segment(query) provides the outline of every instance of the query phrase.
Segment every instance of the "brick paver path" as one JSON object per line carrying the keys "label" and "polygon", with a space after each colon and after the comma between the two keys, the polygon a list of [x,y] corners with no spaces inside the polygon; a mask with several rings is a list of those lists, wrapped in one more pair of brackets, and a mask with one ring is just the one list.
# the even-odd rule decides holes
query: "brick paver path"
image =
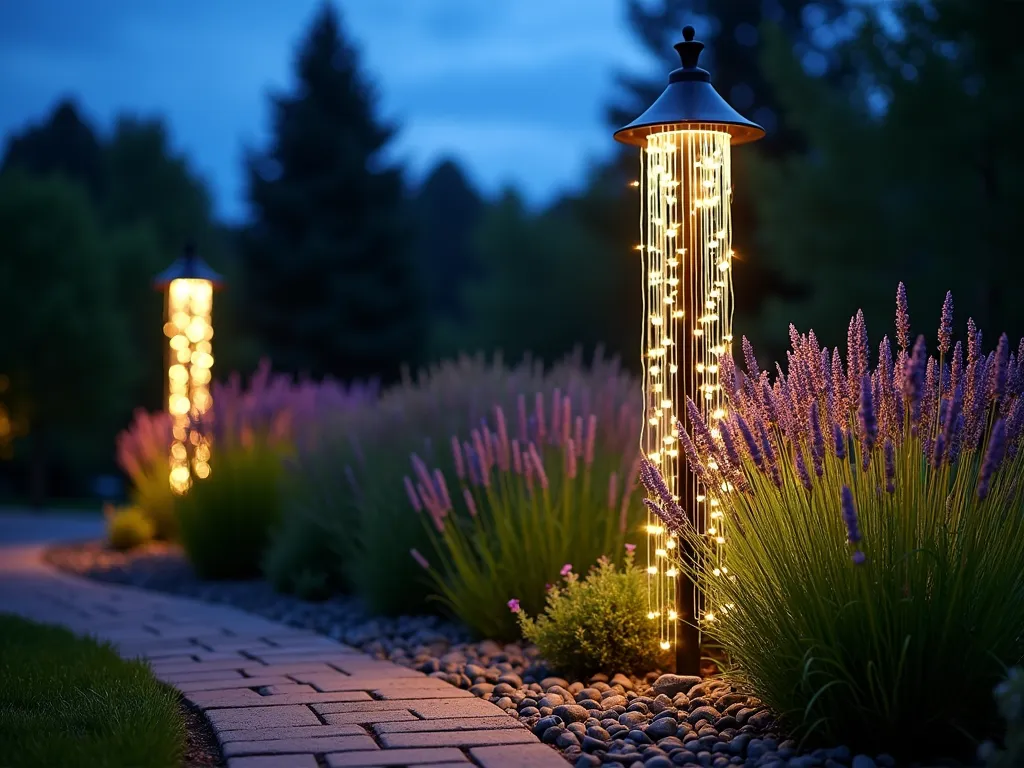
{"label": "brick paver path", "polygon": [[0,612],[16,613],[36,621],[63,625],[76,632],[111,641],[122,656],[148,659],[156,675],[204,711],[217,734],[230,768],[365,768],[371,766],[481,766],[485,768],[565,768],[567,762],[516,721],[495,706],[445,682],[370,656],[314,633],[281,625],[236,609],[132,588],[101,584],[57,572],[41,561],[42,543],[72,530],[48,515],[33,522],[0,518]]}

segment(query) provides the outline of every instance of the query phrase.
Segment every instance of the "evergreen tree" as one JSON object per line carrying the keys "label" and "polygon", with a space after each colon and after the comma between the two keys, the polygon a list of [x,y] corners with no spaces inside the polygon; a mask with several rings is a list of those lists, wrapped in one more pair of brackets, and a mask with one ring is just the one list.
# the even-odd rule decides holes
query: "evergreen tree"
{"label": "evergreen tree", "polygon": [[359,71],[356,51],[345,39],[334,7],[324,3],[299,51],[296,69],[298,84],[294,92],[273,98],[273,137],[270,147],[247,158],[252,223],[243,236],[245,306],[250,313],[249,324],[279,369],[318,376],[328,374],[345,379],[375,376],[394,378],[403,363],[416,363],[424,331],[420,282],[408,249],[407,212],[400,169],[386,164],[383,154],[393,132],[373,117],[374,95]]}
{"label": "evergreen tree", "polygon": [[472,187],[459,166],[451,159],[445,159],[432,170],[417,192],[414,202],[416,221],[417,261],[421,264],[428,288],[428,305],[432,320],[462,321],[465,313],[460,293],[464,282],[473,273],[475,262],[472,240],[483,210],[483,204],[476,190]]}
{"label": "evergreen tree", "polygon": [[1024,199],[1018,180],[1024,172],[1024,147],[1015,135],[1024,115],[1024,57],[1016,34],[1024,18],[1024,5],[937,0],[927,5],[911,2],[855,8],[853,32],[832,54],[860,73],[855,88],[842,87],[807,73],[793,53],[792,42],[780,28],[769,36],[764,59],[789,121],[800,130],[809,149],[769,163],[758,173],[762,247],[787,274],[810,285],[804,299],[768,307],[763,325],[784,334],[788,321],[813,328],[826,343],[839,343],[845,330],[844,319],[860,306],[875,323],[877,338],[890,329],[895,285],[903,279],[919,316],[929,323],[916,331],[930,335],[946,290],[953,289],[960,324],[971,314],[987,334],[1024,333],[1024,322],[1013,297],[1023,269],[1015,256],[1024,233],[1020,212]]}
{"label": "evergreen tree", "polygon": [[[0,253],[0,311],[5,332],[0,335],[1,410],[14,422],[26,426],[31,500],[38,507],[44,500],[54,459],[75,443],[110,428],[110,420],[123,410],[140,361],[131,356],[126,321],[121,315],[114,289],[115,276],[95,215],[80,186],[55,176],[39,179],[17,170],[0,174]],[[112,444],[112,433],[108,433],[107,452]]]}
{"label": "evergreen tree", "polygon": [[103,152],[101,142],[90,124],[83,120],[74,102],[67,98],[58,104],[48,119],[10,138],[5,149],[0,171],[15,168],[37,175],[60,174],[73,181],[82,185],[95,201],[104,189]]}

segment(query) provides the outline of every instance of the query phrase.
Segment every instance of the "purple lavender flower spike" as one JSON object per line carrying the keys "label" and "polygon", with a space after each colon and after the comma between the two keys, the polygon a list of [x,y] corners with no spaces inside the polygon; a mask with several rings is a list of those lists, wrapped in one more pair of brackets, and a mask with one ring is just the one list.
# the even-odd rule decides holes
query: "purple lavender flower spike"
{"label": "purple lavender flower spike", "polygon": [[453,458],[454,460],[456,475],[459,480],[463,480],[465,476],[465,466],[460,442],[457,436],[452,436],[451,441]]}
{"label": "purple lavender flower spike", "polygon": [[518,475],[522,474],[523,469],[522,464],[521,451],[520,444],[518,439],[513,439],[511,443],[511,455],[513,471]]}
{"label": "purple lavender flower spike", "polygon": [[965,419],[962,412],[957,415],[947,443],[948,447],[947,456],[950,466],[955,465],[959,457],[962,448]]}
{"label": "purple lavender flower spike", "polygon": [[537,392],[535,398],[535,412],[537,435],[535,440],[539,443],[543,443],[546,432],[545,416],[544,411],[544,397],[541,392]]}
{"label": "purple lavender flower spike", "polygon": [[796,446],[795,453],[795,466],[797,474],[802,484],[809,492],[812,488],[811,479],[802,452],[798,446]]}
{"label": "purple lavender flower spike", "polygon": [[909,341],[910,323],[906,291],[904,283],[900,282],[897,289],[897,308],[896,319],[897,341],[901,349],[907,349],[909,345]]}
{"label": "purple lavender flower spike", "polygon": [[921,401],[922,423],[926,437],[925,441],[926,451],[930,450],[930,437],[932,433],[933,421],[935,417],[936,399],[938,392],[939,381],[938,372],[938,364],[934,357],[929,357],[926,368],[925,383],[922,393]]}
{"label": "purple lavender flower spike", "polygon": [[967,324],[968,329],[967,334],[968,345],[967,364],[968,370],[972,369],[979,358],[982,339],[981,332],[977,330],[973,318],[969,318]]}
{"label": "purple lavender flower spike", "polygon": [[639,473],[641,481],[649,493],[657,496],[663,504],[669,504],[673,499],[672,495],[667,486],[661,473],[653,463],[646,458],[642,458],[640,464]]}
{"label": "purple lavender flower spike", "polygon": [[411,505],[417,513],[421,512],[423,508],[421,504],[410,476],[404,476],[404,486]]}
{"label": "purple lavender flower spike", "polygon": [[950,389],[955,391],[958,386],[962,386],[963,370],[963,358],[962,343],[957,341],[953,349],[951,368],[950,385]]}
{"label": "purple lavender flower spike", "polygon": [[595,442],[596,438],[596,415],[592,414],[588,417],[587,431],[584,452],[584,463],[588,466],[593,463]]}
{"label": "purple lavender flower spike", "polygon": [[895,493],[895,454],[894,445],[891,439],[887,437],[885,440],[883,449],[884,453],[885,468],[886,492],[890,494]]}
{"label": "purple lavender flower spike", "polygon": [[742,342],[742,346],[747,373],[751,378],[756,380],[760,375],[760,370],[751,344],[747,338],[743,335]]}
{"label": "purple lavender flower spike", "polygon": [[942,464],[945,452],[945,434],[941,432],[936,437],[932,448],[931,461],[931,465],[933,469],[938,470]]}
{"label": "purple lavender flower spike", "polygon": [[532,442],[529,446],[528,451],[539,482],[543,490],[548,490],[549,485],[547,476],[543,466],[543,463],[535,446]]}
{"label": "purple lavender flower spike", "polygon": [[521,442],[528,440],[528,421],[525,395],[521,394],[517,395],[518,440]]}
{"label": "purple lavender flower spike", "polygon": [[[705,421],[697,405],[688,397],[686,403],[687,414],[689,418],[695,444],[700,452],[706,454],[711,458],[716,452],[716,446]],[[677,437],[681,438],[684,430],[681,424],[677,423]]]}
{"label": "purple lavender flower spike", "polygon": [[767,420],[773,424],[779,424],[779,414],[773,390],[766,380],[762,383],[761,394],[761,399]]}
{"label": "purple lavender flower spike", "polygon": [[711,478],[706,468],[702,462],[695,446],[689,435],[684,430],[679,436],[679,440],[682,446],[685,459],[689,468],[697,477],[702,482],[707,485],[711,483]]}
{"label": "purple lavender flower spike", "polygon": [[1013,459],[1018,451],[1022,430],[1022,426],[1024,426],[1024,399],[1017,397],[1006,419],[1007,453],[1008,458]]}
{"label": "purple lavender flower spike", "polygon": [[719,375],[719,382],[722,389],[727,395],[730,400],[734,399],[737,390],[736,383],[736,374],[735,363],[732,357],[729,353],[723,353],[718,357]]}
{"label": "purple lavender flower spike", "polygon": [[577,461],[576,450],[574,440],[571,438],[566,440],[564,445],[565,467],[565,471],[567,479],[575,479],[577,472]]}
{"label": "purple lavender flower spike", "polygon": [[552,444],[557,444],[562,435],[561,425],[562,405],[562,397],[560,388],[556,388],[552,394],[551,411],[552,411],[551,420],[550,440]]}
{"label": "purple lavender flower spike", "polygon": [[836,457],[841,460],[846,457],[846,439],[842,429],[838,424],[833,424],[833,445]]}
{"label": "purple lavender flower spike", "polygon": [[497,462],[502,471],[507,471],[510,466],[510,448],[506,421],[502,406],[496,406],[495,411],[497,430]]}
{"label": "purple lavender flower spike", "polygon": [[840,413],[846,410],[847,389],[844,385],[846,380],[841,357],[838,347],[833,350],[832,359],[832,367],[833,407],[835,412],[829,414],[834,422],[840,422],[843,420]]}
{"label": "purple lavender flower spike", "polygon": [[851,556],[852,562],[856,565],[862,565],[866,562],[867,558],[865,553],[860,550],[856,550]]}
{"label": "purple lavender flower spike", "polygon": [[903,390],[906,404],[910,408],[912,423],[916,425],[920,422],[921,400],[924,388],[927,360],[925,341],[923,336],[918,336],[913,349],[913,353],[907,363],[904,376]]}
{"label": "purple lavender flower spike", "polygon": [[1005,455],[1006,446],[1005,423],[1000,419],[994,423],[989,439],[988,444],[979,479],[977,492],[979,500],[984,500],[988,494],[992,476],[998,469]]}
{"label": "purple lavender flower spike", "polygon": [[858,309],[856,316],[851,320],[848,336],[848,386],[851,399],[858,397],[861,386],[861,380],[868,370],[868,340],[866,326],[863,311]]}
{"label": "purple lavender flower spike", "polygon": [[741,466],[741,460],[736,446],[735,441],[728,423],[723,420],[719,425],[719,429],[726,457],[731,468],[738,468]]}
{"label": "purple lavender flower spike", "polygon": [[953,311],[953,298],[951,292],[947,292],[942,309],[940,325],[938,333],[939,349],[940,353],[944,354],[949,353],[952,333]]}
{"label": "purple lavender flower spike", "polygon": [[847,530],[848,542],[855,544],[861,540],[861,533],[859,529],[857,514],[852,492],[849,486],[844,485],[841,492],[842,517]]}
{"label": "purple lavender flower spike", "polygon": [[774,483],[777,487],[781,488],[782,484],[781,476],[778,464],[778,458],[772,445],[768,431],[762,421],[758,424],[761,446],[765,459],[765,463],[769,473]]}
{"label": "purple lavender flower spike", "polygon": [[1009,343],[1005,333],[1000,336],[994,356],[994,363],[991,367],[990,378],[990,396],[994,398],[1002,397],[1007,391]]}
{"label": "purple lavender flower spike", "polygon": [[858,414],[861,433],[861,438],[864,448],[863,467],[866,471],[869,461],[870,453],[874,446],[878,433],[878,425],[872,398],[871,378],[865,374],[861,379],[860,392],[860,405]]}
{"label": "purple lavender flower spike", "polygon": [[471,517],[477,517],[478,512],[475,500],[469,488],[463,488],[463,494],[464,500],[468,511]]}
{"label": "purple lavender flower spike", "polygon": [[763,468],[763,456],[748,424],[742,415],[736,414],[736,421],[753,462],[759,468]]}

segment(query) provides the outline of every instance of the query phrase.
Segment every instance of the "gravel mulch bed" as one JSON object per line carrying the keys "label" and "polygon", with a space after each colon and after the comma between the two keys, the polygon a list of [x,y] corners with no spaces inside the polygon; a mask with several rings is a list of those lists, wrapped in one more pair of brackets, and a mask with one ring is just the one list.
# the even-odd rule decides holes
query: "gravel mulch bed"
{"label": "gravel mulch bed", "polygon": [[[375,656],[422,671],[489,700],[528,726],[546,743],[555,745],[576,768],[611,766],[639,768],[754,766],[758,768],[838,768],[892,768],[897,763],[890,755],[852,755],[846,746],[804,752],[777,730],[773,716],[757,698],[735,690],[725,680],[652,673],[641,679],[620,674],[596,675],[587,680],[567,680],[551,674],[532,646],[503,645],[491,641],[473,642],[465,628],[434,616],[384,618],[370,614],[358,599],[341,596],[316,604],[276,593],[264,582],[203,582],[197,578],[178,549],[157,543],[127,554],[108,551],[96,542],[55,547],[46,555],[49,562],[62,569],[96,580],[130,585],[232,605],[282,623],[317,631]],[[957,762],[928,764],[956,766]]]}

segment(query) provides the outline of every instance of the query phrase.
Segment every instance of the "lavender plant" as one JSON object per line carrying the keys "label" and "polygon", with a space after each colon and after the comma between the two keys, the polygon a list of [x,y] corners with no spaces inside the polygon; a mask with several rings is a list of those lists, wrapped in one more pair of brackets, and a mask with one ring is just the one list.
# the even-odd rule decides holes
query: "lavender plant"
{"label": "lavender plant", "polygon": [[517,622],[505,606],[514,597],[527,612],[539,612],[545,604],[546,585],[554,581],[566,561],[587,569],[609,552],[619,562],[626,542],[635,540],[642,508],[636,480],[637,464],[623,464],[622,458],[639,439],[639,422],[633,412],[620,411],[620,420],[605,427],[595,413],[580,409],[580,402],[556,389],[549,399],[538,393],[529,407],[525,395],[518,396],[514,419],[509,420],[502,406],[495,407],[492,420],[482,422],[462,438],[451,437],[452,474],[431,468],[417,455],[412,456],[413,474],[403,480],[412,508],[424,515],[432,546],[430,552],[412,549],[413,558],[426,570],[444,607],[483,637],[510,640],[518,635]]}
{"label": "lavender plant", "polygon": [[[511,367],[498,357],[465,356],[435,365],[383,393],[379,401],[324,424],[317,443],[299,447],[290,472],[286,526],[315,527],[321,534],[317,550],[334,552],[335,568],[326,567],[325,575],[333,584],[356,591],[378,613],[397,614],[429,610],[430,581],[409,554],[411,548],[430,554],[432,544],[424,527],[411,521],[402,479],[408,470],[412,452],[450,477],[455,474],[454,460],[448,448],[452,434],[467,434],[500,405],[508,414],[517,414],[519,393],[529,393],[530,407],[538,391],[548,402],[556,389],[573,399],[574,405],[598,416],[602,423],[598,446],[613,445],[620,451],[632,429],[627,416],[632,410],[637,385],[616,362],[598,355],[586,365],[578,352],[545,372],[542,365],[528,358]],[[294,561],[300,560],[302,535],[292,537]]]}
{"label": "lavender plant", "polygon": [[727,418],[708,426],[690,402],[692,432],[679,432],[689,468],[725,504],[724,563],[716,562],[717,542],[692,527],[650,464],[640,472],[656,498],[649,506],[691,546],[695,556],[680,565],[706,588],[707,606],[700,627],[730,655],[737,680],[755,691],[799,735],[863,750],[912,751],[919,760],[931,749],[948,752],[952,741],[969,751],[992,723],[990,691],[1006,667],[1020,663],[1024,652],[1024,485],[1020,482],[1024,464],[1024,342],[1011,354],[1005,334],[989,354],[982,352],[982,335],[969,319],[965,340],[953,343],[953,298],[947,294],[938,330],[938,357],[928,355],[924,336],[913,339],[903,284],[897,293],[896,349],[883,337],[872,369],[866,323],[860,312],[850,322],[846,355],[821,347],[812,331],[803,336],[791,327],[792,350],[774,378],[759,370],[750,345],[744,339],[745,373],[727,355],[720,360],[721,382],[730,404]]}
{"label": "lavender plant", "polygon": [[138,408],[134,414],[131,424],[116,437],[116,461],[131,481],[130,498],[133,506],[139,509],[152,523],[152,535],[159,539],[172,540],[177,537],[177,524],[174,513],[174,497],[169,480],[170,465],[168,452],[171,444],[171,419],[167,413],[150,413]]}
{"label": "lavender plant", "polygon": [[[269,362],[263,360],[246,387],[237,373],[213,387],[213,408],[195,425],[211,442],[211,476],[195,483],[188,493],[174,501],[185,552],[198,572],[212,579],[258,576],[274,530],[281,524],[284,463],[298,447],[316,443],[325,424],[372,401],[376,394],[373,386],[344,387],[330,380],[322,382],[293,381],[290,376],[272,373]],[[295,574],[306,589],[316,579],[308,574]]]}

